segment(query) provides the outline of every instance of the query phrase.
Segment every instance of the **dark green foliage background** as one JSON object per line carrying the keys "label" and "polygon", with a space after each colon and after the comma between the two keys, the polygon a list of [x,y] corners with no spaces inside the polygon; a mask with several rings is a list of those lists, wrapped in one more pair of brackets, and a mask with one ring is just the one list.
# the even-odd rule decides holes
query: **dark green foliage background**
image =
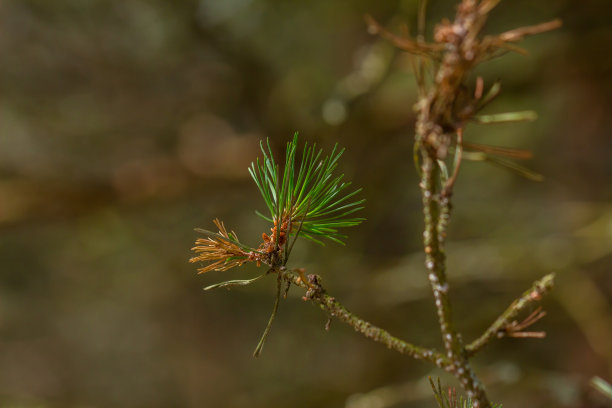
{"label": "dark green foliage background", "polygon": [[[324,332],[325,317],[294,290],[283,304],[260,360],[250,357],[273,306],[274,278],[229,292],[203,293],[201,288],[219,280],[254,277],[255,267],[198,277],[188,261],[196,227],[213,228],[212,219],[219,216],[247,244],[257,246],[268,226],[253,213],[266,208],[246,169],[259,154],[258,141],[268,136],[277,155],[297,129],[302,141],[317,142],[329,151],[335,143],[347,148],[339,167],[367,199],[363,225],[348,230],[347,247],[298,242],[291,263],[323,276],[326,287],[353,311],[420,345],[440,345],[434,310],[422,265],[420,199],[412,158],[415,91],[408,58],[366,32],[362,16],[366,12],[397,28],[400,21],[415,22],[416,1],[337,1],[207,0],[199,1],[4,0],[0,8],[0,405],[10,407],[340,407],[357,395],[389,384],[409,389],[397,407],[434,407],[433,396],[422,379],[432,372],[427,364],[401,357],[335,323]],[[466,128],[465,140],[534,150],[536,157],[529,165],[546,176],[545,183],[533,183],[483,163],[465,163],[457,187],[448,253],[455,317],[468,340],[479,334],[513,298],[546,272],[558,271],[558,288],[544,303],[549,315],[534,328],[548,332],[547,340],[502,340],[486,348],[474,361],[493,398],[509,407],[590,407],[605,406],[586,384],[593,374],[610,380],[612,363],[612,142],[610,138],[612,46],[611,3],[603,0],[505,1],[494,12],[487,30],[495,32],[561,17],[565,24],[561,30],[525,40],[530,56],[510,55],[480,67],[486,81],[503,78],[504,92],[487,112],[533,109],[541,116],[535,123]],[[452,16],[454,2],[431,0],[430,22]],[[361,90],[349,81],[357,71],[381,77]]]}

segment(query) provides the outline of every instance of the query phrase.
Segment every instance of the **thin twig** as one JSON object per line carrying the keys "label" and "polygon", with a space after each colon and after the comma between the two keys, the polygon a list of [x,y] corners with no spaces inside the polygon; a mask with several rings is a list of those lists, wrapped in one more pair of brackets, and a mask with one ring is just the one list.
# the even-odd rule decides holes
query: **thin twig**
{"label": "thin twig", "polygon": [[434,297],[442,337],[447,356],[452,361],[447,370],[457,377],[470,398],[475,400],[474,407],[487,408],[491,406],[482,384],[477,378],[468,361],[462,339],[456,330],[453,322],[450,303],[448,295],[449,287],[446,276],[446,258],[444,250],[444,241],[450,214],[450,196],[438,195],[438,178],[439,168],[433,154],[423,148],[422,176],[420,186],[422,190],[425,229],[424,234],[425,265],[428,271],[428,276]]}
{"label": "thin twig", "polygon": [[272,324],[277,314],[281,296],[282,276],[279,274],[277,277],[277,287],[276,296],[272,312],[267,325],[253,354],[254,357],[259,357],[263,348],[266,339],[271,329]]}
{"label": "thin twig", "polygon": [[388,348],[416,359],[430,361],[438,367],[448,371],[451,365],[450,360],[438,351],[417,346],[393,336],[388,332],[364,320],[350,312],[339,302],[333,297],[327,294],[324,288],[321,286],[319,277],[315,275],[309,275],[306,281],[298,275],[293,273],[287,272],[286,277],[295,285],[303,288],[307,290],[304,300],[311,301],[320,306],[325,311],[327,315],[343,322],[351,326],[356,331],[368,338],[385,345]]}
{"label": "thin twig", "polygon": [[365,15],[365,20],[368,25],[368,29],[371,34],[377,34],[393,43],[397,48],[416,54],[431,57],[435,57],[437,53],[443,50],[443,45],[439,44],[431,44],[414,40],[409,37],[400,37],[392,33],[377,22],[374,18],[369,15]]}
{"label": "thin twig", "polygon": [[548,274],[536,282],[507,308],[481,336],[466,347],[466,351],[469,355],[473,355],[481,349],[494,338],[499,338],[499,333],[503,333],[506,326],[531,304],[539,300],[552,289],[554,282],[554,274]]}

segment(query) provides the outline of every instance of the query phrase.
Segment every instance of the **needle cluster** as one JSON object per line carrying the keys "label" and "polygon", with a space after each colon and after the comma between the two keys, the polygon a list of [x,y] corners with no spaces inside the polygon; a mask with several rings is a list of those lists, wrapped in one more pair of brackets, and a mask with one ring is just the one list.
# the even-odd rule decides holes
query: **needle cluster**
{"label": "needle cluster", "polygon": [[257,185],[269,211],[269,215],[258,213],[261,217],[271,222],[284,224],[289,234],[299,234],[322,245],[322,237],[342,244],[346,236],[340,233],[338,229],[357,225],[365,219],[351,216],[363,208],[364,199],[356,200],[354,198],[362,189],[346,192],[351,182],[345,182],[343,173],[334,177],[334,172],[344,151],[335,146],[329,156],[323,156],[321,149],[305,144],[299,162],[297,156],[298,137],[296,132],[293,139],[287,146],[283,170],[275,160],[269,144],[265,146],[261,142],[262,159],[251,165],[249,172]]}
{"label": "needle cluster", "polygon": [[[282,167],[276,160],[269,144],[260,144],[263,157],[251,165],[249,171],[259,190],[269,211],[268,215],[255,212],[271,223],[270,233],[262,232],[262,243],[256,248],[250,247],[241,243],[234,232],[228,232],[223,223],[216,218],[214,222],[218,229],[218,233],[200,229],[195,230],[202,233],[207,237],[197,239],[195,246],[191,249],[197,254],[189,261],[208,263],[199,269],[199,274],[211,271],[224,271],[250,262],[271,266],[285,265],[292,248],[299,235],[321,244],[323,238],[343,244],[346,235],[340,233],[339,229],[359,225],[364,219],[352,215],[363,208],[364,199],[354,199],[361,189],[349,191],[350,182],[345,182],[343,174],[338,175],[334,174],[344,150],[335,146],[330,155],[326,155],[314,145],[305,144],[300,158],[297,157],[298,145],[298,137],[296,133],[293,138],[287,145],[285,159]],[[295,239],[290,242],[290,235]]]}

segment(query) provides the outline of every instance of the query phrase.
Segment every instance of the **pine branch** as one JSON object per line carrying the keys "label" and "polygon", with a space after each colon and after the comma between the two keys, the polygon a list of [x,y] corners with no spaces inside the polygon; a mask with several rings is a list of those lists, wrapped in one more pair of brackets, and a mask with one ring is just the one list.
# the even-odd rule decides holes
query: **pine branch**
{"label": "pine branch", "polygon": [[306,290],[306,293],[303,299],[317,304],[330,318],[334,318],[347,324],[352,327],[357,332],[368,338],[402,354],[407,355],[415,359],[429,361],[438,367],[448,371],[452,364],[449,359],[438,351],[417,346],[393,336],[388,332],[366,321],[347,310],[335,297],[329,295],[321,285],[320,278],[316,275],[312,275],[304,276],[303,272],[297,275],[284,269],[281,272],[287,281]]}
{"label": "pine branch", "polygon": [[[210,238],[198,240],[194,249],[198,255],[190,261],[213,261],[199,271],[224,270],[250,262],[269,265],[271,272],[277,272],[277,297],[271,318],[262,340],[267,334],[279,304],[282,280],[307,289],[303,299],[319,305],[330,317],[344,322],[363,335],[402,354],[428,361],[454,375],[467,393],[467,400],[456,399],[456,393],[444,401],[474,408],[492,408],[483,386],[469,364],[469,358],[496,336],[537,337],[542,333],[521,331],[542,317],[545,313],[537,310],[520,323],[513,320],[520,312],[552,288],[553,275],[548,275],[537,282],[508,308],[485,332],[482,336],[466,347],[453,322],[446,271],[444,244],[451,212],[451,197],[462,159],[488,161],[535,180],[542,177],[512,161],[495,156],[501,155],[517,160],[531,157],[522,151],[491,146],[463,144],[463,129],[468,121],[492,123],[535,119],[533,113],[522,112],[490,116],[475,116],[481,109],[495,99],[501,90],[499,82],[493,83],[485,95],[483,78],[478,78],[473,96],[466,94],[468,76],[478,64],[510,51],[525,52],[512,43],[526,36],[557,28],[559,21],[515,29],[499,35],[482,37],[481,33],[489,13],[501,0],[461,0],[454,21],[444,20],[434,28],[434,43],[426,43],[424,35],[425,3],[420,6],[417,39],[395,35],[367,16],[370,31],[389,40],[398,47],[420,57],[415,66],[419,96],[414,155],[421,180],[420,184],[424,209],[424,238],[425,264],[433,293],[445,350],[445,354],[405,342],[351,313],[333,297],[327,294],[316,275],[305,277],[302,270],[297,270],[297,275],[284,268],[295,240],[289,245],[289,235],[300,235],[320,243],[319,237],[342,243],[344,236],[337,229],[359,224],[363,219],[352,215],[362,208],[363,200],[354,200],[359,190],[347,192],[350,183],[333,174],[343,151],[335,147],[328,157],[314,146],[304,146],[301,159],[297,159],[297,133],[287,146],[284,167],[276,162],[269,144],[261,145],[263,158],[252,164],[249,171],[259,189],[270,215],[259,214],[273,224],[270,235],[262,234],[263,242],[257,250],[239,243],[235,233],[228,233],[222,223],[216,222],[220,233],[206,232]],[[217,284],[210,287],[227,287],[249,284],[259,278]],[[454,154],[452,170],[447,163],[449,153]],[[443,391],[438,383],[437,396]],[[432,68],[428,76],[425,67]]]}
{"label": "pine branch", "polygon": [[448,371],[458,378],[470,398],[474,400],[473,406],[487,408],[491,406],[483,386],[472,369],[465,353],[462,339],[455,329],[452,317],[450,301],[448,297],[449,285],[446,278],[445,263],[444,241],[447,225],[450,215],[450,194],[440,196],[437,189],[440,170],[437,163],[431,156],[424,152],[421,170],[422,177],[420,186],[422,190],[425,228],[424,233],[424,248],[426,257],[425,264],[428,271],[428,276],[434,297],[442,337],[447,356],[451,361]]}
{"label": "pine branch", "polygon": [[[508,50],[523,51],[508,43],[521,39],[524,35],[533,34],[558,27],[559,22],[517,29],[501,35],[481,38],[481,32],[491,10],[498,4],[499,0],[463,0],[458,7],[454,21],[444,20],[435,28],[434,37],[436,43],[445,45],[444,50],[434,57],[441,60],[432,76],[435,80],[428,90],[423,91],[422,72],[416,72],[417,82],[421,91],[421,97],[418,103],[418,117],[416,127],[415,157],[420,164],[422,198],[424,210],[424,236],[425,263],[434,298],[444,345],[448,357],[451,361],[450,371],[457,377],[475,408],[491,408],[483,386],[469,364],[469,356],[461,336],[456,330],[453,322],[449,297],[444,246],[451,209],[451,200],[454,182],[457,177],[462,157],[469,158],[470,152],[463,152],[463,128],[469,120],[478,120],[485,122],[513,121],[533,118],[533,114],[509,114],[492,117],[475,117],[476,113],[497,96],[500,90],[499,83],[494,83],[483,99],[484,87],[482,79],[477,79],[476,88],[472,97],[465,94],[466,82],[469,74],[479,63],[500,55]],[[523,175],[530,175],[530,171],[513,162],[490,155],[494,151],[499,154],[499,149],[477,152],[479,158],[508,168]],[[421,35],[419,42],[400,47],[423,58],[434,58],[422,51],[429,48],[423,41]],[[447,169],[446,160],[449,152],[454,152],[454,168],[452,173]],[[398,45],[398,40],[379,28],[378,32]]]}

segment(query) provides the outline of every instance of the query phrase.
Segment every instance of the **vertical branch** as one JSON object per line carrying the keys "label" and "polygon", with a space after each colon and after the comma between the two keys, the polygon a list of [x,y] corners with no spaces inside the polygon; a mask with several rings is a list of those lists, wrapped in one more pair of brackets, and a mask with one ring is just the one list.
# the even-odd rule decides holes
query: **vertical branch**
{"label": "vertical branch", "polygon": [[459,354],[459,349],[453,350],[452,340],[456,335],[451,319],[451,313],[447,297],[448,287],[445,271],[445,255],[441,245],[438,227],[441,218],[439,200],[437,193],[437,182],[439,170],[434,161],[429,155],[425,154],[422,160],[422,175],[421,184],[425,227],[423,236],[425,255],[425,264],[428,271],[428,278],[432,288],[445,348],[448,353]]}
{"label": "vertical branch", "polygon": [[429,151],[424,146],[421,150],[422,154],[422,176],[420,185],[422,192],[425,225],[423,238],[425,255],[425,264],[428,271],[428,277],[434,297],[440,328],[447,357],[451,363],[446,369],[457,377],[467,392],[468,396],[474,400],[474,407],[487,408],[491,406],[483,386],[476,376],[469,363],[463,340],[454,327],[448,294],[449,288],[446,275],[446,258],[444,250],[444,242],[451,209],[450,199],[448,195],[439,194],[439,170],[435,156],[435,152]]}

